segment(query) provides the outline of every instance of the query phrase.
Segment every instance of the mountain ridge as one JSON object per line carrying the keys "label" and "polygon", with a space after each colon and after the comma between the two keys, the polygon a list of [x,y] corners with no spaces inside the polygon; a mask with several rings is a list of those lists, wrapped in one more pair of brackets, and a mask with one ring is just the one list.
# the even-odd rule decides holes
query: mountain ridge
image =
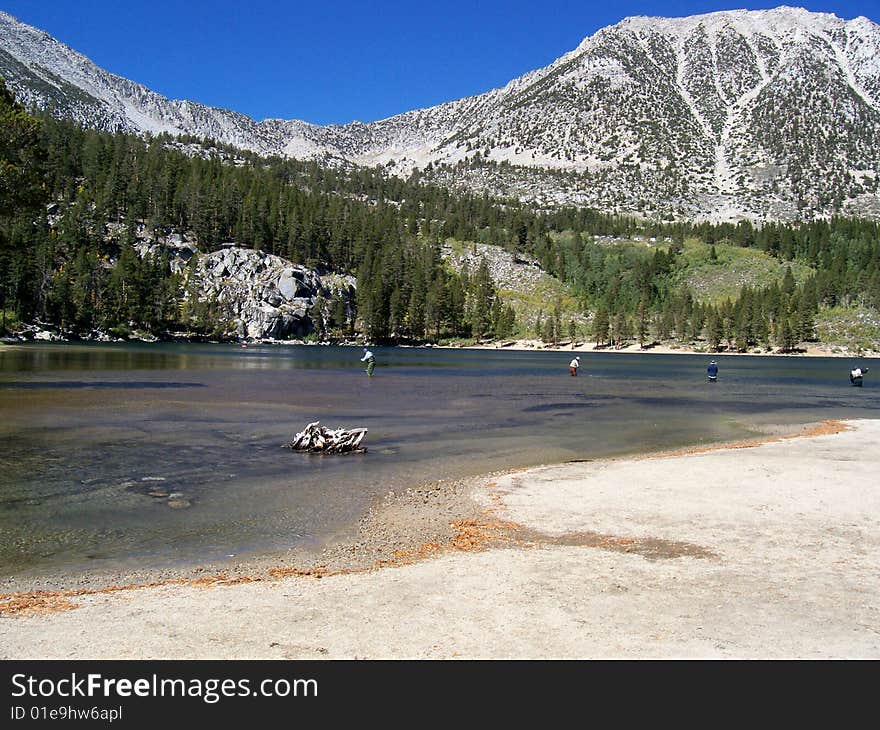
{"label": "mountain ridge", "polygon": [[675,18],[633,16],[599,30],[553,62],[489,91],[367,123],[319,126],[300,120],[268,119],[258,122],[242,114],[183,100],[169,100],[143,86],[98,68],[82,54],[0,11],[0,72],[24,103],[54,110],[92,127],[143,134],[191,134],[267,155],[342,160],[357,165],[384,166],[399,176],[418,172],[439,183],[497,195],[515,197],[545,206],[573,204],[665,219],[786,220],[844,214],[880,217],[880,27],[864,16],[845,21],[836,15],[783,6],[768,11],[732,10]]}

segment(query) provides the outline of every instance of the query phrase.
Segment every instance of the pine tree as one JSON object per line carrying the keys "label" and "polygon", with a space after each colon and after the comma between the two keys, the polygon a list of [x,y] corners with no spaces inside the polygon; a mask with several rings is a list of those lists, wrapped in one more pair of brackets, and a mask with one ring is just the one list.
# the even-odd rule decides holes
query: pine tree
{"label": "pine tree", "polygon": [[429,289],[425,304],[425,323],[429,339],[432,339],[435,343],[439,341],[444,320],[447,316],[449,295],[445,281],[445,277],[441,272],[435,279]]}
{"label": "pine tree", "polygon": [[515,327],[516,319],[514,309],[508,304],[503,306],[500,299],[496,299],[498,306],[498,312],[494,322],[494,335],[496,339],[503,339],[512,335]]}
{"label": "pine tree", "polygon": [[641,302],[637,311],[637,336],[640,347],[644,348],[648,341],[649,333],[649,319],[647,307],[644,302]]}
{"label": "pine tree", "polygon": [[629,319],[623,310],[619,310],[616,314],[611,324],[611,344],[619,348],[623,347],[631,335],[631,327]]}
{"label": "pine tree", "polygon": [[495,297],[495,290],[489,272],[488,265],[485,259],[481,259],[480,264],[471,281],[471,289],[469,299],[469,319],[473,338],[479,340],[490,333],[492,321],[492,307]]}
{"label": "pine tree", "polygon": [[792,327],[790,319],[787,315],[783,315],[778,318],[776,325],[776,345],[784,352],[790,351],[794,348],[795,342],[794,331]]}
{"label": "pine tree", "polygon": [[807,296],[800,296],[797,309],[795,316],[795,335],[799,341],[813,341],[815,338],[815,323],[814,308]]}
{"label": "pine tree", "polygon": [[608,312],[604,307],[600,307],[596,312],[593,323],[593,334],[596,340],[596,347],[604,346],[608,340],[610,324]]}
{"label": "pine tree", "polygon": [[790,266],[787,266],[781,285],[781,291],[785,294],[789,296],[793,294],[796,287],[796,283]]}
{"label": "pine tree", "polygon": [[[438,245],[454,234],[475,251],[477,242],[511,245],[513,251],[534,256],[565,280],[586,311],[602,307],[615,313],[614,341],[625,340],[634,323],[641,342],[648,312],[653,312],[657,338],[699,339],[712,312],[681,285],[683,240],[695,236],[707,242],[709,259],[722,257],[718,242],[761,248],[784,259],[811,264],[817,274],[798,287],[790,265],[779,282],[764,289],[742,292],[736,303],[720,306],[721,340],[739,348],[776,339],[783,318],[789,318],[795,342],[814,337],[818,306],[879,306],[880,298],[880,224],[841,218],[786,225],[769,223],[757,229],[748,224],[666,224],[571,208],[534,212],[521,203],[465,195],[425,183],[423,174],[406,181],[373,170],[330,170],[310,161],[266,159],[238,150],[231,165],[220,146],[196,155],[181,154],[161,135],[147,142],[133,136],[86,130],[41,114],[32,157],[46,172],[36,178],[40,202],[52,200],[52,226],[40,206],[0,205],[0,309],[18,318],[57,317],[73,328],[128,326],[162,329],[178,315],[168,307],[182,298],[162,260],[143,261],[130,249],[136,231],[143,223],[159,235],[194,230],[203,253],[228,240],[290,258],[297,263],[321,263],[335,270],[358,274],[357,307],[343,313],[344,304],[330,303],[326,325],[338,331],[341,319],[379,339],[393,336],[418,340],[451,336],[499,336],[508,313],[493,287],[479,294],[478,272],[443,272]],[[668,250],[606,245],[592,236],[666,235],[674,241]],[[3,174],[25,169],[3,150],[22,148],[0,142],[0,157],[11,162]],[[553,338],[560,339],[565,324],[553,311]],[[123,233],[109,235],[108,222],[123,227]],[[0,103],[7,111],[15,106],[8,93]],[[544,313],[536,330],[545,335]],[[24,184],[15,186],[15,196],[28,190]]]}
{"label": "pine tree", "polygon": [[327,307],[327,301],[320,292],[315,298],[312,306],[309,311],[309,315],[312,323],[312,327],[314,332],[320,339],[324,339],[327,329],[327,320],[325,312]]}
{"label": "pine tree", "polygon": [[717,310],[713,308],[709,314],[707,320],[707,339],[710,350],[718,352],[723,336],[723,331],[721,318]]}
{"label": "pine tree", "polygon": [[770,327],[768,319],[763,309],[755,311],[753,319],[754,323],[754,336],[755,340],[758,344],[766,349],[770,349]]}
{"label": "pine tree", "polygon": [[553,334],[551,340],[554,347],[558,345],[559,339],[562,335],[561,306],[560,302],[558,300],[554,305],[552,320],[553,325],[552,330]]}

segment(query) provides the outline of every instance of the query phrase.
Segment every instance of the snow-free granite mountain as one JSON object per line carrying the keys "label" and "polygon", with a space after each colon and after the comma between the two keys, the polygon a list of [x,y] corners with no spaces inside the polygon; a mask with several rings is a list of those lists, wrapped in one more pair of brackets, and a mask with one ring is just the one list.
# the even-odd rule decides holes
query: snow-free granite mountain
{"label": "snow-free granite mountain", "polygon": [[385,166],[396,175],[419,170],[424,178],[481,192],[514,196],[540,205],[575,204],[663,218],[785,220],[840,214],[880,216],[880,26],[864,17],[849,20],[796,8],[782,7],[764,11],[735,10],[681,18],[633,17],[599,31],[552,64],[511,81],[502,89],[369,123],[324,126],[274,119],[259,122],[235,112],[164,98],[141,85],[109,73],[50,36],[0,11],[0,73],[21,101],[102,129],[144,133],[189,134],[261,153]]}

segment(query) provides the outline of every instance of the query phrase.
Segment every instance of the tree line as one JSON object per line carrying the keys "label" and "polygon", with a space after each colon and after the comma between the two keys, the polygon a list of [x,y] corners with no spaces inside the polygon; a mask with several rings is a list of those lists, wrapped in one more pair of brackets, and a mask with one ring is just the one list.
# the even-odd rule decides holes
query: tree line
{"label": "tree line", "polygon": [[[184,277],[172,274],[167,259],[137,256],[132,246],[140,225],[161,235],[176,231],[191,231],[203,254],[231,241],[317,268],[357,275],[357,317],[352,319],[320,304],[312,317],[321,333],[352,334],[356,330],[377,341],[436,341],[446,338],[499,338],[524,333],[526,326],[500,297],[485,263],[471,271],[453,272],[443,263],[439,246],[449,239],[487,243],[536,257],[544,269],[566,282],[592,317],[592,334],[601,345],[633,340],[703,337],[714,347],[742,348],[766,342],[787,348],[815,336],[815,315],[822,306],[880,307],[880,229],[875,221],[841,218],[791,224],[654,222],[572,206],[538,211],[519,201],[464,194],[423,182],[417,171],[404,180],[383,170],[258,156],[208,141],[164,135],[147,138],[90,130],[45,114],[28,114],[0,83],[0,308],[3,328],[40,318],[83,333],[99,328],[123,333],[133,327],[158,333],[178,329],[217,333],[210,302],[194,303],[184,296]],[[688,238],[761,250],[781,261],[802,262],[816,272],[799,286],[789,279],[762,289],[744,288],[735,300],[716,305],[701,304],[676,277],[682,266],[682,243]],[[600,237],[629,238],[654,237],[669,244],[651,250],[609,244]],[[556,339],[576,329],[549,308],[541,330]]]}

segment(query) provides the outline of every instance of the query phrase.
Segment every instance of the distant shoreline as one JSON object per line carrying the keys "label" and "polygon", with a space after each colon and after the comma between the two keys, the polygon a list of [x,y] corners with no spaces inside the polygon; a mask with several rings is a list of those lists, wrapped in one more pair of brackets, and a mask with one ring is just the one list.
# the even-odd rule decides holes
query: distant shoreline
{"label": "distant shoreline", "polygon": [[565,353],[575,352],[623,354],[700,355],[709,358],[731,356],[813,357],[857,358],[871,358],[880,357],[880,351],[867,351],[860,354],[831,347],[811,346],[801,351],[789,352],[781,352],[777,350],[725,351],[714,352],[681,346],[655,345],[643,348],[636,344],[631,344],[621,348],[613,347],[599,347],[591,343],[583,343],[573,346],[569,343],[555,347],[536,340],[515,340],[502,343],[492,343],[462,346],[435,346],[450,349],[480,349],[526,351],[545,351]]}
{"label": "distant shoreline", "polygon": [[379,344],[368,342],[347,340],[336,342],[325,341],[315,342],[296,340],[259,339],[242,342],[238,340],[156,339],[101,340],[97,339],[15,339],[5,338],[0,341],[0,347],[14,348],[18,346],[36,344],[200,344],[241,345],[244,350],[250,346],[314,346],[361,347],[365,345],[409,349],[502,350],[515,351],[572,353],[675,355],[700,355],[708,358],[734,356],[783,357],[822,357],[852,359],[868,359],[880,357],[880,350],[868,350],[858,354],[837,346],[814,345],[795,351],[783,352],[776,349],[764,350],[752,349],[745,352],[723,350],[715,352],[690,347],[660,344],[641,347],[636,342],[623,347],[604,346],[598,347],[593,343],[584,342],[573,346],[569,343],[553,346],[538,340],[523,339],[475,344]]}

